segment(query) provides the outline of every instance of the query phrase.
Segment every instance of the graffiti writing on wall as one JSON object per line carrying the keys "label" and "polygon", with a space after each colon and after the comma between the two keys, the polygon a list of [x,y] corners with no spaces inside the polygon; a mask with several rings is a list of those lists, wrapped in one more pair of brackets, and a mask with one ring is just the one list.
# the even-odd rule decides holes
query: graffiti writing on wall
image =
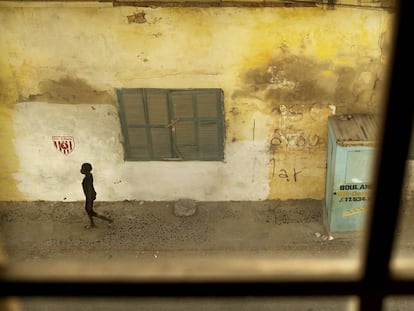
{"label": "graffiti writing on wall", "polygon": [[74,137],[72,136],[52,136],[52,140],[55,147],[55,148],[61,152],[66,155],[70,153],[74,150],[75,144]]}
{"label": "graffiti writing on wall", "polygon": [[270,160],[270,164],[272,165],[272,178],[274,178],[277,174],[277,177],[286,181],[289,182],[291,181],[296,182],[298,181],[298,175],[302,173],[302,171],[300,171],[295,168],[294,168],[290,170],[284,169],[279,169],[276,173],[276,161],[274,158]]}
{"label": "graffiti writing on wall", "polygon": [[303,118],[304,113],[306,109],[304,105],[300,105],[295,104],[291,105],[280,105],[279,108],[280,113],[282,117],[285,121],[292,122],[296,122],[302,120]]}
{"label": "graffiti writing on wall", "polygon": [[283,148],[302,149],[313,149],[320,148],[325,142],[323,138],[318,135],[314,134],[307,134],[303,131],[291,132],[283,132],[279,129],[275,129],[272,137],[270,140],[270,148],[275,149],[285,147]]}
{"label": "graffiti writing on wall", "polygon": [[293,168],[291,172],[287,173],[289,172],[285,169],[280,169],[279,172],[278,177],[287,181],[288,182],[292,180],[295,182],[297,182],[297,175],[301,173],[301,171],[296,171],[296,168]]}

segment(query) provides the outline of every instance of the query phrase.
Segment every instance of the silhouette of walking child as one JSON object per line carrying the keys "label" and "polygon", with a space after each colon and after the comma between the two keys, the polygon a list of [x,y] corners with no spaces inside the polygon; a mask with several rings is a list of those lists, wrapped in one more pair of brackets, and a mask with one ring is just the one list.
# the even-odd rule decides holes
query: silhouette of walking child
{"label": "silhouette of walking child", "polygon": [[90,225],[84,227],[88,229],[96,227],[93,217],[99,218],[107,221],[109,225],[113,223],[113,219],[105,216],[94,211],[93,206],[94,202],[96,198],[96,192],[93,184],[92,165],[89,163],[83,163],[80,172],[85,175],[82,181],[82,186],[85,197],[85,208],[90,221]]}

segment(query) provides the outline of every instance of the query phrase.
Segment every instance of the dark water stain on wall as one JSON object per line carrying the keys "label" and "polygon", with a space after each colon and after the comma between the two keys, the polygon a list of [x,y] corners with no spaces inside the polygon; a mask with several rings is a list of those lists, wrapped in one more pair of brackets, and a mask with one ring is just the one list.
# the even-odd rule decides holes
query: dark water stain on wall
{"label": "dark water stain on wall", "polygon": [[[259,67],[251,68],[244,73],[245,87],[243,94],[250,93],[250,97],[257,93],[262,94],[271,111],[280,105],[326,103],[334,105],[343,113],[375,110],[379,103],[373,102],[377,93],[382,91],[378,86],[378,73],[380,65],[380,60],[364,59],[354,66],[335,65],[332,61],[319,61],[306,57],[289,54],[277,59],[273,59]],[[233,94],[233,98],[241,93],[237,91]],[[362,79],[361,76],[369,76],[371,79]]]}
{"label": "dark water stain on wall", "polygon": [[146,14],[143,12],[139,12],[132,15],[127,16],[128,22],[129,23],[136,23],[140,24],[148,22],[147,21],[145,17]]}
{"label": "dark water stain on wall", "polygon": [[318,78],[318,73],[328,68],[330,64],[316,64],[302,57],[296,56],[290,56],[280,59],[274,59],[260,68],[254,68],[248,71],[245,76],[247,84],[254,89],[261,90],[267,90],[266,99],[272,99],[281,102],[302,101],[314,97],[323,98],[327,97],[327,92],[318,86],[317,80]]}
{"label": "dark water stain on wall", "polygon": [[66,77],[57,81],[53,80],[44,80],[39,83],[39,87],[40,93],[31,95],[29,97],[26,101],[38,101],[63,104],[115,104],[116,102],[115,98],[110,92],[97,90],[83,80],[76,78]]}

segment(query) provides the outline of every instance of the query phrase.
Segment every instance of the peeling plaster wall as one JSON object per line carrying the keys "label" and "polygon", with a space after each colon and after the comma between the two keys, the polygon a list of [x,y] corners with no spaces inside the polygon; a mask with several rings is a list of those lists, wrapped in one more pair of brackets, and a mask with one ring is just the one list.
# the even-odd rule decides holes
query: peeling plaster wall
{"label": "peeling plaster wall", "polygon": [[[46,2],[43,7],[0,7],[0,64],[5,70],[0,71],[0,103],[2,123],[1,140],[8,150],[2,150],[2,182],[0,200],[82,200],[80,166],[85,160],[93,164],[99,200],[168,200],[186,197],[198,200],[250,200],[300,198],[322,198],[324,194],[326,165],[327,117],[335,113],[381,113],[392,14],[383,10],[343,8],[328,10],[320,8],[164,8],[100,7],[49,7]],[[221,88],[224,92],[226,134],[225,162],[124,162],[122,140],[114,88],[145,88]],[[73,136],[75,148],[66,156],[54,147],[52,140],[54,135]]]}
{"label": "peeling plaster wall", "polygon": [[[254,162],[262,163],[266,161],[265,145],[259,143],[243,142],[233,145],[226,150],[231,156],[226,163],[200,162],[181,162],[177,163],[161,162],[124,162],[118,116],[116,107],[112,105],[78,105],[28,102],[15,104],[16,113],[13,122],[18,136],[14,143],[17,154],[26,156],[26,161],[22,161],[20,171],[14,174],[19,190],[32,200],[43,198],[48,200],[61,201],[66,200],[71,201],[84,199],[80,184],[83,177],[80,173],[80,167],[83,162],[92,162],[95,185],[99,200],[156,200],[169,200],[185,197],[200,200],[232,200],[234,195],[243,200],[254,198],[266,198],[268,191],[265,166],[254,166]],[[74,150],[65,156],[53,146],[51,138],[55,133],[64,135],[70,133],[74,138]]]}

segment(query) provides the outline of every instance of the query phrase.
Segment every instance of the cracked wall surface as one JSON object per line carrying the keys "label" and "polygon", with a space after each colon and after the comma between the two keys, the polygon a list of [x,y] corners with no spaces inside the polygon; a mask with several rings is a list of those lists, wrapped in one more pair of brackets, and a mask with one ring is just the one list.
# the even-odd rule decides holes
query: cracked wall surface
{"label": "cracked wall surface", "polygon": [[[297,8],[182,8],[147,8],[95,6],[54,7],[46,4],[35,7],[0,6],[0,63],[3,69],[0,73],[0,107],[2,123],[2,182],[0,200],[81,200],[79,167],[83,161],[93,163],[100,200],[120,200],[125,199],[164,200],[187,198],[198,200],[246,200],[320,198],[324,197],[327,139],[327,117],[334,114],[370,113],[381,114],[393,13],[382,9],[340,8],[331,11],[321,7]],[[124,162],[115,88],[219,88],[224,91],[225,131],[225,162]],[[56,136],[71,138],[75,148],[66,155],[55,148],[53,140]]]}

